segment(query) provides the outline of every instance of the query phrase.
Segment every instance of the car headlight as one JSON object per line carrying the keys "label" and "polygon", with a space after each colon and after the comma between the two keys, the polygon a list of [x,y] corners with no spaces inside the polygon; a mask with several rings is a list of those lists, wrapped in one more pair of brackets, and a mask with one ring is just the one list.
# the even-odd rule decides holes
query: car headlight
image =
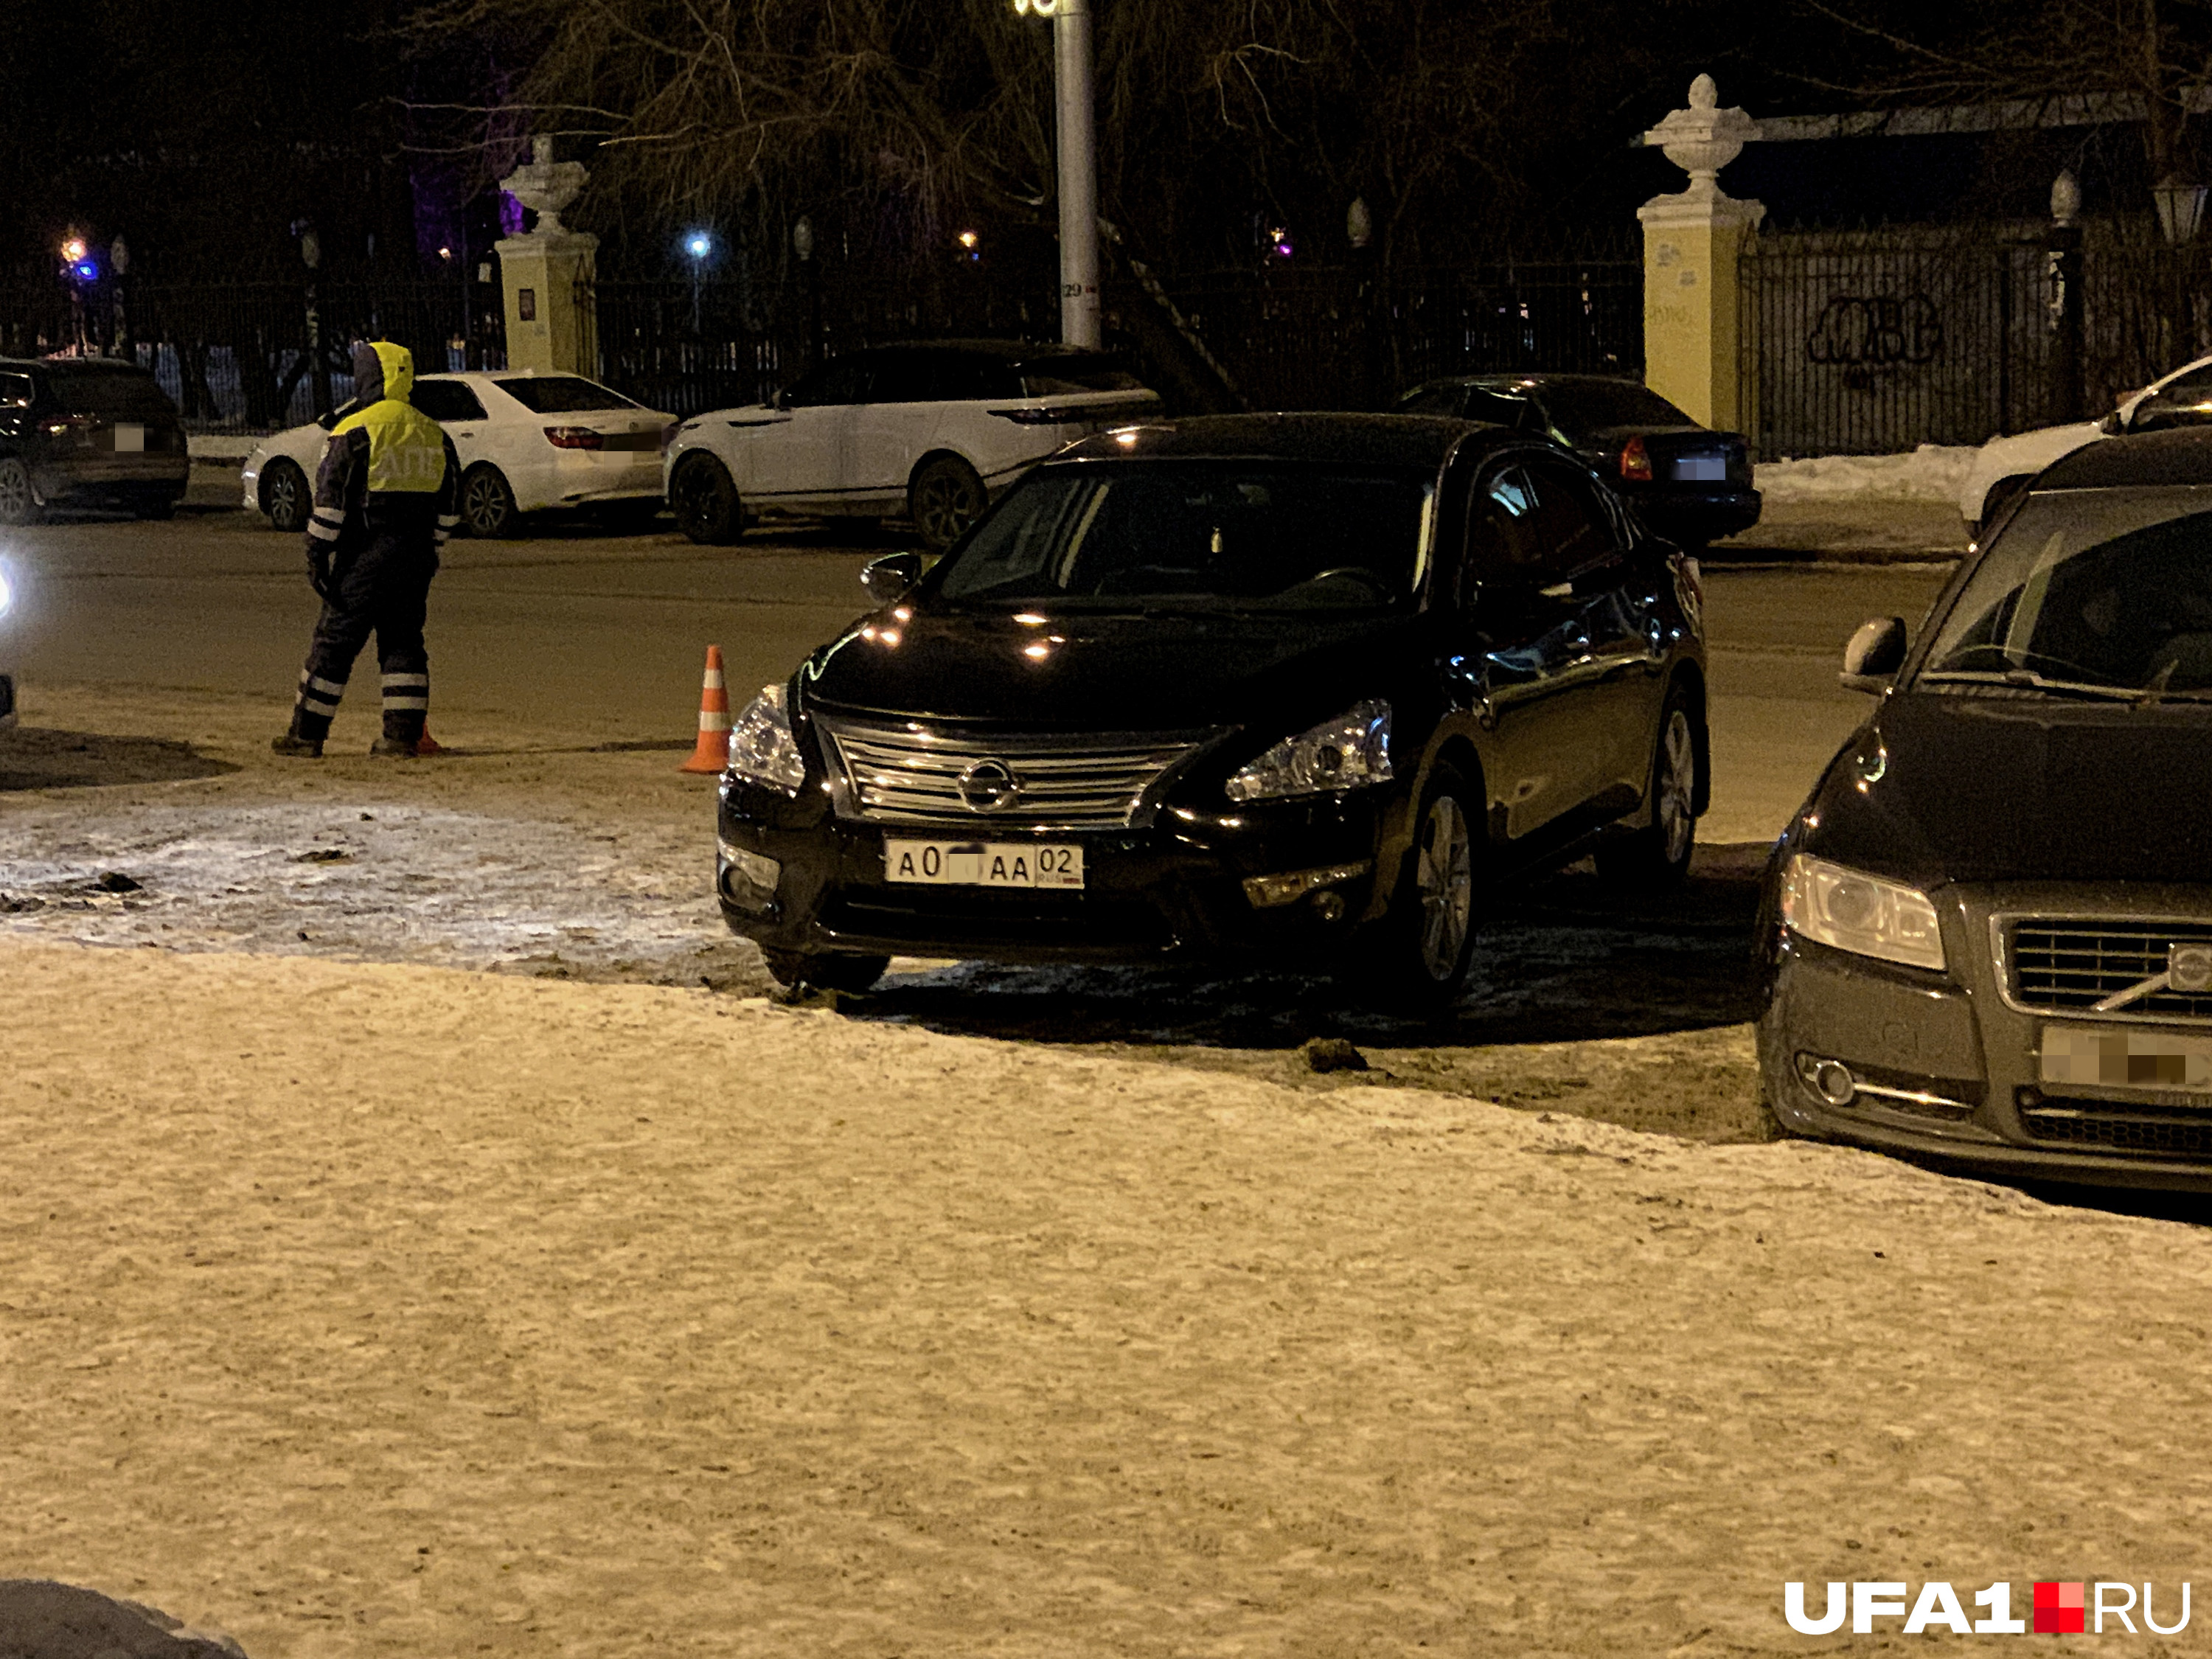
{"label": "car headlight", "polygon": [[806,763],[799,748],[787,712],[785,686],[771,684],[747,705],[731,728],[727,746],[727,764],[738,778],[796,795],[806,779]]}
{"label": "car headlight", "polygon": [[1947,965],[1936,912],[1930,900],[1918,890],[1802,854],[1793,855],[1785,868],[1782,892],[1782,913],[1784,924],[1801,936],[1836,949],[1911,966],[1940,970]]}
{"label": "car headlight", "polygon": [[1232,801],[1340,792],[1387,781],[1394,775],[1389,750],[1392,712],[1388,702],[1372,699],[1274,745],[1227,781],[1224,792]]}
{"label": "car headlight", "polygon": [[4,617],[12,608],[14,596],[12,586],[5,566],[0,566],[0,617]]}

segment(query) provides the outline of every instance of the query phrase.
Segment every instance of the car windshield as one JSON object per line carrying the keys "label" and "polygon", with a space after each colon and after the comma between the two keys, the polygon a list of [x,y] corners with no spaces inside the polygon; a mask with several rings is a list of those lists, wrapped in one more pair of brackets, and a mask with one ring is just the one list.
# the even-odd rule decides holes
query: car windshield
{"label": "car windshield", "polygon": [[1984,554],[1943,621],[1914,685],[1935,690],[2144,701],[2212,699],[2212,488],[2177,486],[2081,490],[2032,495]]}
{"label": "car windshield", "polygon": [[103,416],[174,416],[174,407],[151,374],[128,368],[50,368],[47,372],[55,402],[65,411]]}
{"label": "car windshield", "polygon": [[933,574],[929,597],[967,608],[1042,601],[1090,610],[1377,609],[1408,600],[1418,583],[1433,510],[1433,475],[1286,462],[1176,460],[1062,465],[1033,472]]}
{"label": "car windshield", "polygon": [[1142,390],[1143,382],[1108,356],[1071,353],[1023,362],[1018,370],[1025,396],[1033,398],[1059,396],[1077,392]]}
{"label": "car windshield", "polygon": [[501,389],[537,415],[636,409],[641,406],[606,387],[575,376],[539,376],[502,379],[495,383]]}

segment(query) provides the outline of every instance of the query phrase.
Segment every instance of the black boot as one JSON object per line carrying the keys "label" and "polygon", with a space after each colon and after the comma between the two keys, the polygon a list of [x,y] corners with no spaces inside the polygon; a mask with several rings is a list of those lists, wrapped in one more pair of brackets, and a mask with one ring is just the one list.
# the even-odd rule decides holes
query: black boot
{"label": "black boot", "polygon": [[418,752],[419,739],[412,741],[386,736],[379,738],[372,745],[368,752],[372,757],[390,758],[415,757]]}
{"label": "black boot", "polygon": [[320,758],[323,753],[322,740],[305,738],[289,731],[273,739],[271,744],[272,752],[279,756],[294,757]]}

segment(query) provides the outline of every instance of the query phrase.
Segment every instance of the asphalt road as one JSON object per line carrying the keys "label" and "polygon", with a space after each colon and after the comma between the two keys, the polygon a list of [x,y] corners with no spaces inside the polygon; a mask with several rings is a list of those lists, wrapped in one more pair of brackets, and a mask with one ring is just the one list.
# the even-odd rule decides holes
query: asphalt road
{"label": "asphalt road", "polygon": [[[867,559],[904,544],[893,532],[867,547],[805,527],[754,532],[732,549],[696,548],[662,522],[660,529],[624,534],[585,521],[540,525],[526,540],[453,542],[431,599],[434,729],[440,718],[624,742],[681,739],[694,730],[701,665],[709,642],[723,647],[735,700],[789,668],[865,608],[856,574]],[[272,734],[283,722],[317,603],[305,584],[299,538],[276,533],[207,488],[171,523],[84,520],[8,532],[0,545],[20,595],[11,638],[0,642],[24,682],[27,711],[35,717],[40,682],[145,689],[148,735],[164,735],[159,693],[175,689],[268,697]],[[1758,840],[1775,834],[1867,705],[1835,683],[1841,643],[1866,617],[1896,614],[1917,622],[1941,586],[1945,567],[1806,564],[1709,569],[1716,787],[1707,842]],[[353,701],[374,698],[374,677],[361,677]]]}

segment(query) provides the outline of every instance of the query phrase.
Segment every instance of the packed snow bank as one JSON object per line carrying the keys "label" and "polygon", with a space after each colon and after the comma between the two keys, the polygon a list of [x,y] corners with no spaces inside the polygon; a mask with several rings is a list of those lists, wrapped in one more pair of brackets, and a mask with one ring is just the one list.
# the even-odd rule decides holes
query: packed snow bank
{"label": "packed snow bank", "polygon": [[1954,504],[1979,450],[1978,447],[1923,445],[1909,453],[1872,456],[1853,455],[1826,456],[1762,463],[1756,467],[1756,483],[1767,506],[1856,501],[1940,503],[1948,506]]}

